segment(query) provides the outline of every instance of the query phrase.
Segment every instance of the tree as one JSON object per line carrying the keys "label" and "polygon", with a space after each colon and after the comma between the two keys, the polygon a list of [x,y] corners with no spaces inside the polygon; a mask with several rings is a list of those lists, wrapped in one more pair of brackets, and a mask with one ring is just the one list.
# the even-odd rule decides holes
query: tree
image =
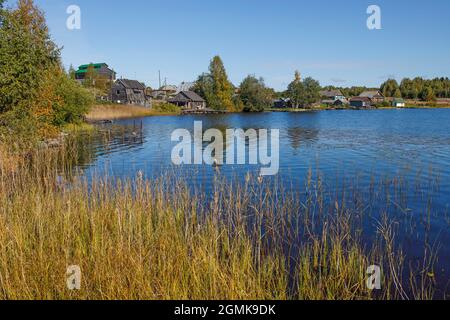
{"label": "tree", "polygon": [[91,101],[87,95],[87,91],[82,88],[65,73],[60,61],[60,51],[50,38],[43,13],[35,6],[32,0],[19,0],[16,9],[0,9],[0,136],[14,136],[16,141],[22,143],[58,133],[58,126],[68,122],[80,121],[82,113],[86,112]]}
{"label": "tree", "polygon": [[319,82],[309,77],[302,81],[301,82],[300,72],[296,71],[294,80],[289,84],[287,92],[288,97],[290,98],[294,108],[307,107],[316,102],[320,100],[320,86]]}
{"label": "tree", "polygon": [[59,63],[59,50],[56,46],[50,39],[43,13],[36,7],[31,0],[19,0],[17,9],[12,11],[6,10],[2,10],[2,22],[0,30],[0,112],[6,112],[20,106],[25,108],[32,102],[40,87],[46,71],[51,67]]}
{"label": "tree", "polygon": [[53,105],[53,114],[52,125],[59,126],[69,123],[79,123],[82,121],[83,117],[89,110],[94,101],[91,94],[86,90],[77,82],[72,79],[59,69],[54,72],[56,85],[55,92],[58,98],[58,103]]}
{"label": "tree", "polygon": [[250,75],[244,79],[240,85],[240,92],[239,96],[243,104],[243,111],[250,112],[259,112],[263,111],[266,107],[270,106],[272,98],[270,91],[265,85],[263,78],[258,79],[254,76]]}
{"label": "tree", "polygon": [[435,98],[435,96],[432,88],[428,86],[426,87],[424,87],[420,94],[420,98],[425,101],[433,101]]}
{"label": "tree", "polygon": [[389,79],[384,83],[382,84],[380,89],[382,93],[385,97],[395,97],[398,89],[399,91],[399,86],[396,80],[394,79]]}
{"label": "tree", "polygon": [[213,91],[216,98],[216,103],[215,108],[223,110],[234,111],[234,106],[232,100],[234,91],[233,86],[229,80],[221,58],[219,56],[215,56],[212,60],[209,67],[209,71],[211,75],[213,84]]}
{"label": "tree", "polygon": [[320,100],[320,90],[321,88],[319,82],[315,80],[310,77],[308,77],[303,81],[304,91],[305,96],[304,99],[304,105],[308,106]]}
{"label": "tree", "polygon": [[294,108],[298,108],[302,105],[303,101],[304,91],[303,83],[301,81],[300,73],[296,70],[294,80],[288,85],[287,94],[290,99],[292,104]]}
{"label": "tree", "polygon": [[214,85],[212,77],[209,73],[204,73],[199,76],[192,89],[195,92],[206,100],[207,104],[210,108],[217,109],[218,102],[216,101],[215,100],[214,89]]}
{"label": "tree", "polygon": [[205,73],[199,76],[193,90],[205,99],[209,107],[213,109],[220,110],[235,111],[236,109],[234,103],[233,103],[234,87],[229,80],[221,58],[219,56],[215,56],[210,62],[209,73]]}

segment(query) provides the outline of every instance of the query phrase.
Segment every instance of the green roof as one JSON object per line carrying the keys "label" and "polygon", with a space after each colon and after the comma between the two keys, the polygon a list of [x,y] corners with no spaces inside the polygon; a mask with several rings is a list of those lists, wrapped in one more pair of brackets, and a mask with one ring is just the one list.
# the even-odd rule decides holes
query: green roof
{"label": "green roof", "polygon": [[92,66],[96,69],[98,69],[102,67],[103,66],[107,66],[107,67],[109,66],[105,63],[90,63],[92,64],[87,64],[79,66],[79,69],[86,69],[90,66]]}
{"label": "green roof", "polygon": [[78,70],[74,73],[78,74],[82,74],[86,73],[89,67],[92,66],[93,66],[94,70],[96,69],[100,69],[103,66],[109,67],[108,66],[106,63],[90,63],[92,64],[87,64],[79,66]]}

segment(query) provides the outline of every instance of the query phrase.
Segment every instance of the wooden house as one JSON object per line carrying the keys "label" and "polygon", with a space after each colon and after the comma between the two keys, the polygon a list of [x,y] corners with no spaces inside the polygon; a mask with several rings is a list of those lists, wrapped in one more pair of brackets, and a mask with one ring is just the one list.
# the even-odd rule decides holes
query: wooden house
{"label": "wooden house", "polygon": [[192,109],[199,110],[206,109],[206,101],[201,97],[199,95],[192,91],[182,91],[172,98],[167,101],[184,109]]}
{"label": "wooden house", "polygon": [[97,63],[93,64],[87,64],[79,66],[78,70],[75,73],[75,79],[81,82],[85,80],[89,69],[90,67],[94,71],[95,75],[103,79],[114,81],[116,78],[116,74],[114,70],[110,69],[108,65],[105,63]]}
{"label": "wooden house", "polygon": [[144,84],[138,81],[134,80],[123,79],[119,79],[113,84],[111,91],[111,100],[114,102],[124,104],[140,105],[145,106],[147,101],[146,96],[146,88]]}
{"label": "wooden house", "polygon": [[359,97],[366,98],[370,99],[370,100],[372,104],[376,104],[384,102],[385,98],[380,91],[376,91],[376,90],[374,91],[365,91],[360,94]]}
{"label": "wooden house", "polygon": [[350,106],[356,108],[367,108],[372,106],[371,100],[367,97],[354,97],[350,99]]}
{"label": "wooden house", "polygon": [[342,107],[349,104],[349,101],[345,98],[337,98],[339,99],[331,100],[333,99],[327,100],[322,100],[322,102],[321,103],[328,106],[338,107]]}
{"label": "wooden house", "polygon": [[273,108],[276,109],[281,109],[292,108],[292,106],[291,99],[287,98],[281,98],[273,101]]}
{"label": "wooden house", "polygon": [[346,98],[342,93],[340,90],[322,90],[324,91],[320,91],[320,93],[321,99],[326,100],[334,100],[332,101],[341,100],[345,100]]}

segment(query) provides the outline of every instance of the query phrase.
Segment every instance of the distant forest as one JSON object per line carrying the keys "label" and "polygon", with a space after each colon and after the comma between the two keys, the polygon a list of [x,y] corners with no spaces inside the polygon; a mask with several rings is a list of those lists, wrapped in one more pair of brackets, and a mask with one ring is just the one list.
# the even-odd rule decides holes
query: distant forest
{"label": "distant forest", "polygon": [[370,90],[379,90],[387,97],[393,97],[409,99],[419,99],[427,101],[431,101],[438,98],[450,98],[450,79],[447,77],[437,78],[430,80],[424,79],[420,77],[413,78],[415,79],[404,78],[399,85],[395,79],[390,79],[383,83],[380,88],[371,88],[354,86],[349,88],[329,86],[323,88],[327,90],[339,89],[346,97],[359,96],[363,91]]}

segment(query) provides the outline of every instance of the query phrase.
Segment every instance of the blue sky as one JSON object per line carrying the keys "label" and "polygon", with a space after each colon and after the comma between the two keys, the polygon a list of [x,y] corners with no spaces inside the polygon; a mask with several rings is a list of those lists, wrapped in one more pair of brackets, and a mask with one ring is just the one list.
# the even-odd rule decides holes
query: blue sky
{"label": "blue sky", "polygon": [[[158,69],[169,84],[178,84],[183,81],[193,81],[201,73],[207,70],[210,59],[217,54],[221,55],[233,84],[238,84],[248,74],[262,76],[268,85],[280,90],[285,88],[291,80],[296,69],[300,70],[303,76],[311,76],[324,85],[350,86],[355,85],[377,86],[388,78],[450,76],[450,0],[372,0],[316,0],[312,1],[290,0],[169,0],[69,0],[35,0],[45,12],[52,36],[59,45],[64,46],[62,53],[64,66],[77,65],[92,62],[106,62],[116,70],[119,76],[138,79],[153,87],[158,86]],[[66,8],[73,3],[81,8],[82,29],[73,31],[66,29]],[[372,4],[380,5],[382,16],[382,30],[370,30],[366,27],[367,7]]]}

